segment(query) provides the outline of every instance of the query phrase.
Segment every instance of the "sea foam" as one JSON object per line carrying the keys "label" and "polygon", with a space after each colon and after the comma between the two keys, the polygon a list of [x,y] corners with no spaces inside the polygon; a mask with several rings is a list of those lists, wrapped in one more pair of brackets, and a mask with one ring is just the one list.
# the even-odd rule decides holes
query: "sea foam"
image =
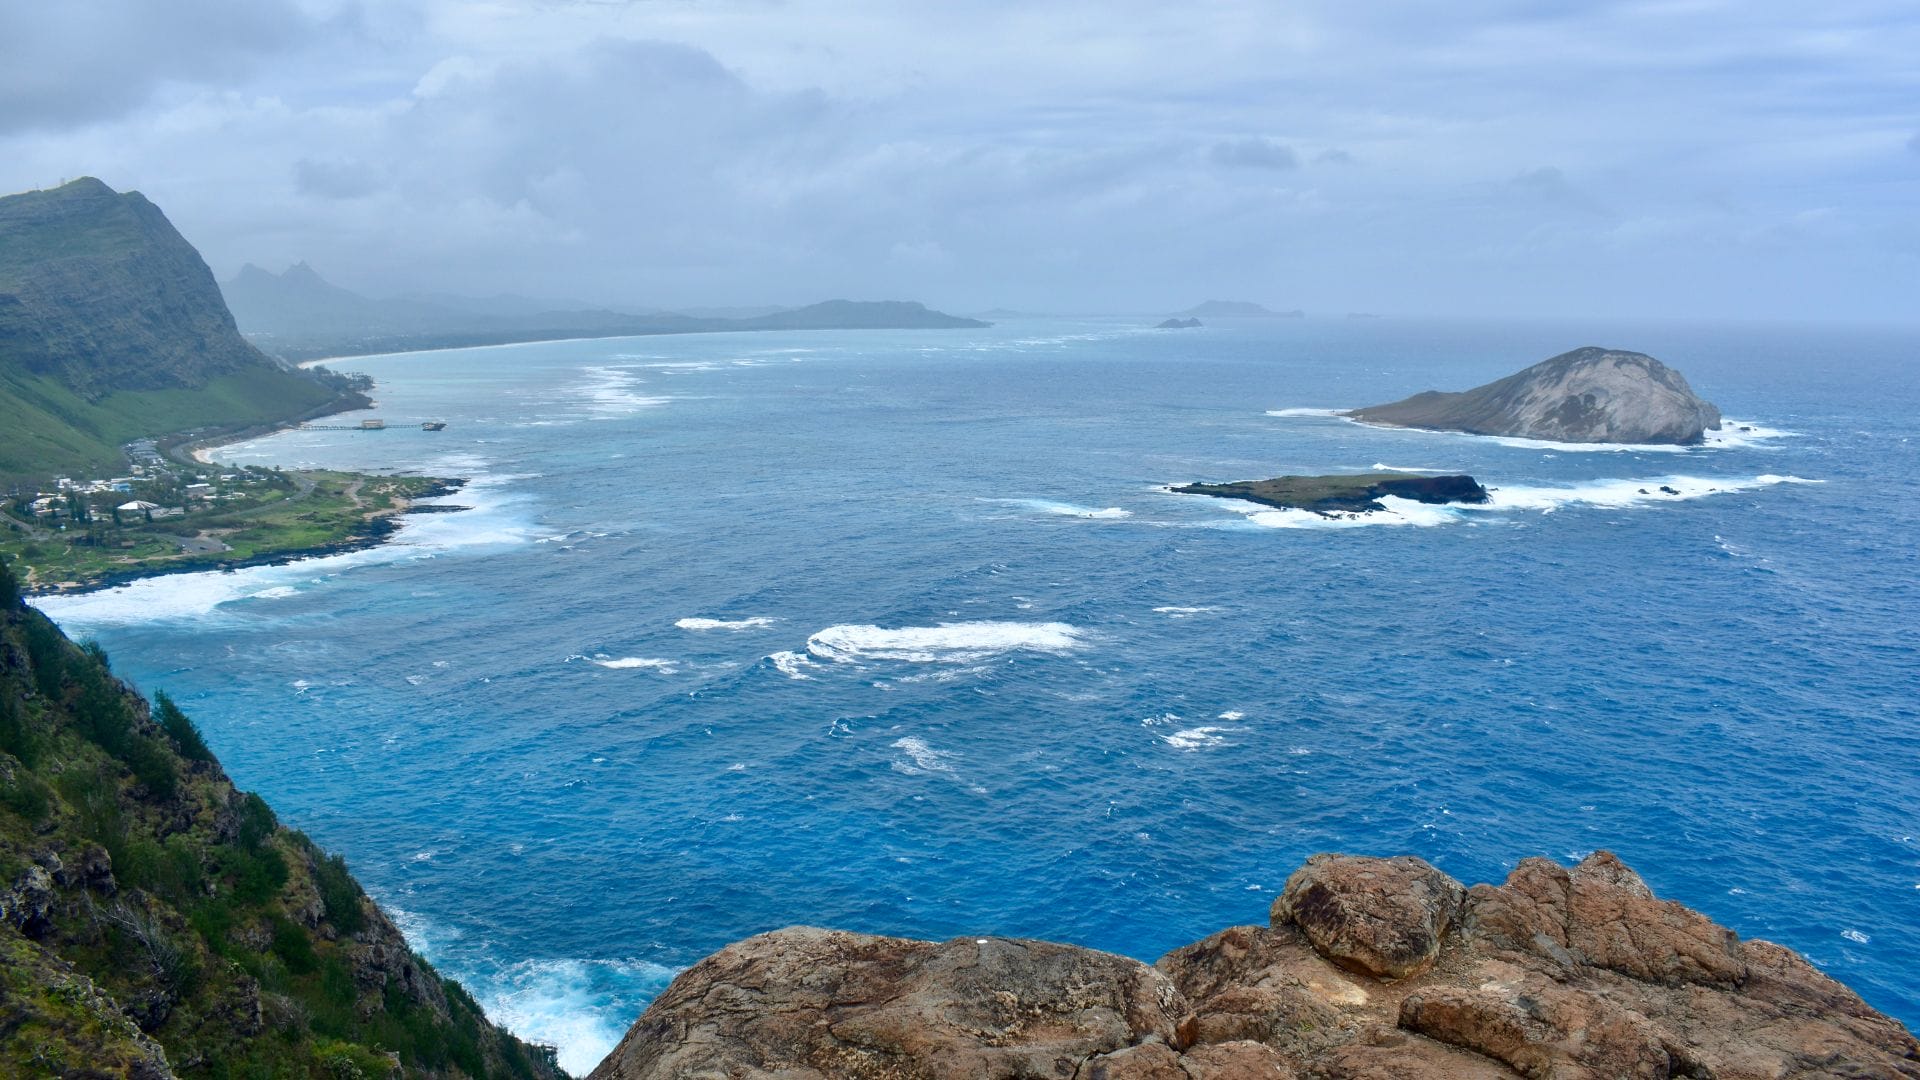
{"label": "sea foam", "polygon": [[770,626],[778,620],[768,617],[751,617],[734,620],[728,620],[700,617],[690,617],[677,620],[674,625],[678,628],[690,631],[701,631],[722,630],[738,632]]}
{"label": "sea foam", "polygon": [[837,662],[880,660],[957,663],[974,662],[1017,650],[1063,655],[1085,644],[1085,631],[1060,622],[1036,623],[982,621],[943,624],[931,627],[883,628],[875,625],[849,624],[827,627],[808,638],[807,649],[813,656]]}

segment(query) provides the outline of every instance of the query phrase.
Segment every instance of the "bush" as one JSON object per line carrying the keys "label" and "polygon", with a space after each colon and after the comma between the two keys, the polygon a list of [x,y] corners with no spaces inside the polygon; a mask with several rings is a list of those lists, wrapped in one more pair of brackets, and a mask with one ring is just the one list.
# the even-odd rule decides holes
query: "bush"
{"label": "bush", "polygon": [[18,606],[20,602],[20,595],[17,580],[4,559],[0,559],[0,611],[9,611]]}
{"label": "bush", "polygon": [[241,797],[236,843],[245,851],[256,851],[272,835],[278,825],[277,819],[268,804],[257,794],[248,792]]}
{"label": "bush", "polygon": [[33,774],[22,769],[16,771],[10,782],[0,783],[0,804],[32,823],[37,824],[45,819],[51,811],[51,797],[49,789]]}
{"label": "bush", "polygon": [[170,697],[163,692],[155,694],[153,716],[170,738],[181,756],[191,761],[211,762],[215,760],[193,721],[180,710]]}
{"label": "bush", "polygon": [[310,974],[318,969],[318,959],[313,949],[311,940],[304,929],[284,917],[275,915],[273,919],[272,951],[282,962],[290,974],[297,975]]}
{"label": "bush", "polygon": [[41,741],[29,723],[25,708],[18,699],[14,685],[8,680],[0,682],[0,752],[9,753],[30,769],[37,763],[40,755]]}
{"label": "bush", "polygon": [[326,917],[341,934],[350,935],[358,933],[367,924],[360,888],[353,878],[342,856],[316,853],[313,860],[314,877],[324,905]]}

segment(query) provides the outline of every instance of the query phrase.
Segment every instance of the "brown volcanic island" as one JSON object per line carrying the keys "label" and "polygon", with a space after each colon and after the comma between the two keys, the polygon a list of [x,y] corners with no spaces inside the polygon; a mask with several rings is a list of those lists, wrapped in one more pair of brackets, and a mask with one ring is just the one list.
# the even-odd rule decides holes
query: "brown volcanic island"
{"label": "brown volcanic island", "polygon": [[1641,879],[1609,853],[1599,852],[1570,869],[1540,858],[1523,860],[1503,885],[1466,888],[1419,859],[1316,855],[1290,877],[1265,926],[1232,927],[1148,964],[1075,946],[992,937],[930,942],[796,927],[733,943],[679,975],[589,1080],[977,1078],[981,1080],[1237,1080],[1259,1078],[1334,1080],[1616,1080],[1620,1078],[1920,1078],[1920,1047],[1904,1028],[1785,948],[1739,937],[1679,903],[1657,900]]}
{"label": "brown volcanic island", "polygon": [[1343,415],[1368,424],[1571,442],[1635,444],[1699,444],[1707,430],[1718,430],[1723,424],[1718,408],[1695,395],[1684,376],[1649,355],[1623,350],[1586,346],[1551,358],[1503,379],[1461,392],[1426,391],[1398,402],[1353,410]]}
{"label": "brown volcanic island", "polygon": [[1196,483],[1171,487],[1174,493],[1203,495],[1244,500],[1283,509],[1301,509],[1325,515],[1385,510],[1381,497],[1393,496],[1431,504],[1461,503],[1484,504],[1491,500],[1489,494],[1473,477],[1465,475],[1427,476],[1408,473],[1380,473],[1314,476],[1287,475],[1271,479],[1220,484]]}

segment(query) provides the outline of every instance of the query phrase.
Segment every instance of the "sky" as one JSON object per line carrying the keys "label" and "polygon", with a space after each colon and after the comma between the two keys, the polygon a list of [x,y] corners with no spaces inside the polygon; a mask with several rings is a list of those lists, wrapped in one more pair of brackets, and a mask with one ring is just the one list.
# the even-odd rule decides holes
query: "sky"
{"label": "sky", "polygon": [[332,281],[369,294],[506,292],[638,310],[698,305],[800,304],[831,297],[917,299],[951,311],[1170,312],[1214,297],[1315,314],[1920,321],[1920,9],[1909,0],[1564,2],[1560,0],[1081,2],[810,0],[68,0],[0,4],[0,191],[21,191],[88,174],[155,200],[224,280],[249,261],[276,271],[304,259]]}

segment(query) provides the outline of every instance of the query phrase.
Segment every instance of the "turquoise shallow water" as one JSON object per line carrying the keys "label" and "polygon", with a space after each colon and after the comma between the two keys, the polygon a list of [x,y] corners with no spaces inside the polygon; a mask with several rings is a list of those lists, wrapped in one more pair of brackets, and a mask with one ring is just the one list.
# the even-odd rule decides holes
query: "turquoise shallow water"
{"label": "turquoise shallow water", "polygon": [[[448,420],[447,431],[297,432],[225,449],[225,461],[416,470],[473,477],[460,512],[417,517],[385,548],[286,567],[163,579],[45,605],[70,631],[101,639],[123,673],[188,705],[237,779],[349,862],[431,957],[522,1033],[560,1043],[569,1066],[589,1067],[675,971],[732,938],[796,922],[932,937],[987,931],[1067,940],[1147,958],[1229,924],[1259,921],[1289,870],[1315,850],[1419,854],[1466,881],[1499,879],[1519,857],[1616,850],[1663,894],[1798,950],[1912,1026],[1920,1016],[1920,795],[1914,473],[1920,464],[1920,334],[1893,331],[1275,321],[1156,333],[1115,320],[1034,320],[974,332],[723,335],[554,343],[343,361],[378,378],[379,417]],[[1317,411],[1478,383],[1589,342],[1653,352],[1750,429],[1703,449],[1603,451],[1363,428]],[[1393,523],[1351,527],[1164,492],[1166,483],[1384,467],[1469,471],[1497,490],[1494,509],[1410,509]]]}

